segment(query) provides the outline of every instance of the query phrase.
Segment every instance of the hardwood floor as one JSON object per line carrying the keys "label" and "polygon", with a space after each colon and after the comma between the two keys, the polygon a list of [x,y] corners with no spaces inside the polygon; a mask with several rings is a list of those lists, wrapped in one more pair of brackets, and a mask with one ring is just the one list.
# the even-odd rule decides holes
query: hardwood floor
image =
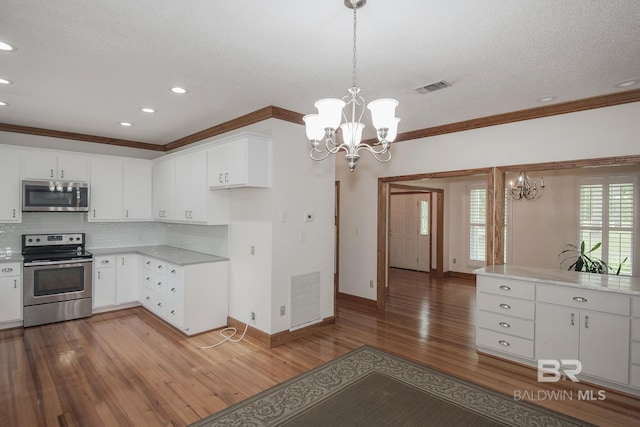
{"label": "hardwood floor", "polygon": [[365,344],[382,348],[415,361],[512,396],[518,391],[568,391],[574,393],[574,400],[541,400],[535,403],[599,425],[608,426],[636,426],[640,417],[640,399],[607,390],[606,400],[589,402],[575,398],[577,390],[602,389],[585,383],[559,382],[538,386],[534,369],[476,353],[474,339],[475,288],[472,282],[461,279],[436,280],[428,274],[392,269],[386,313],[378,314],[340,303],[336,311],[336,325],[309,336],[270,350],[246,340],[205,350],[197,347],[218,342],[222,338],[215,330],[189,339],[140,308],[96,315],[91,318],[31,328],[0,331],[0,426],[184,426]]}

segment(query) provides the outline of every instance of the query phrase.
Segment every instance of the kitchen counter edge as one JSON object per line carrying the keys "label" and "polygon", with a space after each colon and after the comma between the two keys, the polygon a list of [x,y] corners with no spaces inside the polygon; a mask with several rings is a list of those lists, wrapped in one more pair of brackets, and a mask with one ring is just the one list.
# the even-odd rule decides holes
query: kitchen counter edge
{"label": "kitchen counter edge", "polygon": [[155,245],[151,246],[122,247],[116,248],[92,248],[88,250],[94,254],[94,257],[125,254],[135,254],[160,259],[167,262],[178,265],[183,266],[215,262],[229,261],[228,258],[203,253],[166,245]]}

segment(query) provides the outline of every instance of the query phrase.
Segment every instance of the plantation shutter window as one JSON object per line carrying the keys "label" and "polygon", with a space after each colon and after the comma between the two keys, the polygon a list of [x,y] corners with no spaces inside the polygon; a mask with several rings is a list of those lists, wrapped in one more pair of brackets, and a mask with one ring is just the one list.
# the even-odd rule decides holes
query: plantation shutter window
{"label": "plantation shutter window", "polygon": [[471,187],[469,197],[469,259],[471,262],[486,261],[486,212],[487,192],[485,188]]}

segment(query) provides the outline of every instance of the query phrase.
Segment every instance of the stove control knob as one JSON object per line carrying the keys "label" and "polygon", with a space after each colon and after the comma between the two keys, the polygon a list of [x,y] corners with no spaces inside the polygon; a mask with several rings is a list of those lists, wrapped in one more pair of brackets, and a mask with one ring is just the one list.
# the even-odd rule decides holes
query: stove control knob
{"label": "stove control knob", "polygon": [[40,238],[36,238],[36,242],[40,242]]}
{"label": "stove control knob", "polygon": [[33,242],[33,239],[29,238],[28,241],[29,243]]}

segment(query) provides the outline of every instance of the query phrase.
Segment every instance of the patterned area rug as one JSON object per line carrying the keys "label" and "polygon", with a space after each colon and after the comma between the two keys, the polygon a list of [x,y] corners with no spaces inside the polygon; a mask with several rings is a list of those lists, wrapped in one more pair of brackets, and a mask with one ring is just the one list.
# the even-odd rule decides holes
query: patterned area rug
{"label": "patterned area rug", "polygon": [[393,426],[588,426],[578,420],[528,404],[428,368],[375,348],[364,346],[323,365],[192,424],[191,427],[228,426]]}

